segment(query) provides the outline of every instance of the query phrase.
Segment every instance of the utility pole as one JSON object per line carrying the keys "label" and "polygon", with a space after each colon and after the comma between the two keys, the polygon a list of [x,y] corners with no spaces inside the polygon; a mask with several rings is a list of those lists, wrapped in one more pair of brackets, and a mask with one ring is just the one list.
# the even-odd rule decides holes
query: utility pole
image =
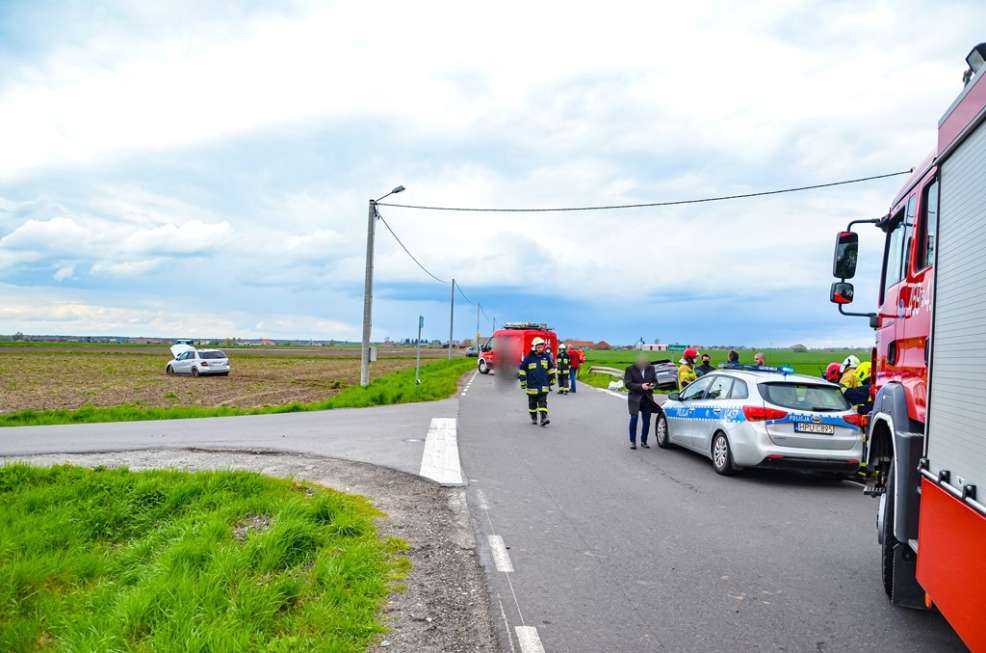
{"label": "utility pole", "polygon": [[451,280],[450,322],[450,326],[448,348],[448,359],[451,360],[452,356],[452,345],[454,321],[455,293],[455,280],[453,276]]}
{"label": "utility pole", "polygon": [[476,348],[478,356],[480,344],[479,345],[480,335],[480,320],[481,304],[477,303],[476,312],[476,335],[474,344]]}
{"label": "utility pole", "polygon": [[374,242],[376,214],[376,201],[370,198],[369,203],[367,234],[366,265],[365,273],[363,319],[360,378],[360,384],[364,387],[369,384],[369,369],[372,303]]}
{"label": "utility pole", "polygon": [[372,310],[373,266],[375,227],[375,221],[377,217],[376,203],[393,194],[399,193],[405,190],[404,186],[397,186],[390,192],[376,200],[369,199],[367,237],[366,263],[364,291],[363,325],[362,332],[360,381],[361,386],[367,386],[370,381],[369,374]]}
{"label": "utility pole", "polygon": [[418,326],[418,333],[416,341],[416,368],[415,377],[416,385],[421,383],[420,376],[420,354],[421,334],[424,321],[423,316],[419,315]]}

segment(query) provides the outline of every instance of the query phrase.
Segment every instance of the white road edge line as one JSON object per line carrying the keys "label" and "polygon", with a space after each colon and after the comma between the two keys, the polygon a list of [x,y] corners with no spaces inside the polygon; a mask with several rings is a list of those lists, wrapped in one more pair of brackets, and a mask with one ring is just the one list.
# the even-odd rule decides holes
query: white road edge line
{"label": "white road edge line", "polygon": [[536,627],[530,626],[516,626],[515,629],[522,653],[546,653],[538,634]]}
{"label": "white road edge line", "polygon": [[455,418],[432,418],[425,442],[419,475],[433,480],[443,485],[460,486],[464,484],[462,474],[457,441],[457,427]]}
{"label": "white road edge line", "polygon": [[498,535],[488,535],[488,541],[497,571],[507,573],[513,573],[514,569],[502,537]]}

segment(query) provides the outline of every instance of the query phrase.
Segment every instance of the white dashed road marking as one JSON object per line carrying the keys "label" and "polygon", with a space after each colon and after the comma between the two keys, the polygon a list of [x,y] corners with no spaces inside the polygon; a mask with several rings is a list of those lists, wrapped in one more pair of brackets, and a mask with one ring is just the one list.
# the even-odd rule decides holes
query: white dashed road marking
{"label": "white dashed road marking", "polygon": [[419,475],[434,480],[443,485],[463,485],[463,480],[457,442],[456,418],[433,418],[425,442]]}
{"label": "white dashed road marking", "polygon": [[488,535],[488,541],[497,571],[507,573],[513,573],[514,569],[502,537],[498,535]]}
{"label": "white dashed road marking", "polygon": [[515,629],[522,653],[545,653],[545,650],[540,640],[536,627],[530,626],[517,626]]}

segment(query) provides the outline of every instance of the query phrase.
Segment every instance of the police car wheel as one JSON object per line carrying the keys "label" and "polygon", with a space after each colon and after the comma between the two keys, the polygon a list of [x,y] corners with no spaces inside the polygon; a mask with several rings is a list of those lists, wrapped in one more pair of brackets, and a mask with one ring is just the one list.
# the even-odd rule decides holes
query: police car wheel
{"label": "police car wheel", "polygon": [[670,448],[671,444],[670,440],[667,420],[664,414],[662,413],[658,415],[655,431],[656,429],[656,440],[658,447],[665,449]]}
{"label": "police car wheel", "polygon": [[715,472],[721,475],[732,475],[734,471],[731,452],[727,436],[722,432],[717,432],[713,438],[712,445],[712,460]]}

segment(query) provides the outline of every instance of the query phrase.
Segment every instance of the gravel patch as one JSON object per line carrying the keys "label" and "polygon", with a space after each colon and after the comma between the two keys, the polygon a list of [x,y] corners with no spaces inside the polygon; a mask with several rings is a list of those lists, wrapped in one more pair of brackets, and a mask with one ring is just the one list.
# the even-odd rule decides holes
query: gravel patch
{"label": "gravel patch", "polygon": [[[38,466],[65,463],[86,466],[126,466],[133,470],[168,468],[184,470],[227,469],[251,470],[273,476],[311,481],[344,492],[367,496],[386,516],[377,521],[381,535],[400,537],[408,542],[412,569],[404,582],[407,590],[393,593],[385,606],[384,620],[390,630],[370,651],[421,653],[491,653],[497,650],[490,615],[489,598],[468,516],[463,488],[445,488],[415,476],[371,465],[308,455],[171,449],[84,454],[50,454],[0,458],[0,464],[18,459]],[[264,515],[255,515],[235,527],[238,537],[247,537],[250,530],[269,527]]]}

